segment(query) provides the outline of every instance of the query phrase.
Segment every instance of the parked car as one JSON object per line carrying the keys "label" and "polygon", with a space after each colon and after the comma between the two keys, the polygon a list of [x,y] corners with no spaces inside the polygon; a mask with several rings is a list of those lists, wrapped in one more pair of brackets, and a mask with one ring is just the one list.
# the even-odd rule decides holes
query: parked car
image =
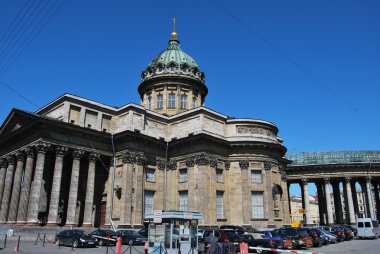
{"label": "parked car", "polygon": [[106,230],[98,229],[89,234],[94,238],[97,239],[99,247],[100,246],[106,245],[104,246],[111,245],[116,245],[116,242],[118,234],[114,231],[110,230]]}
{"label": "parked car", "polygon": [[270,239],[273,240],[278,241],[282,243],[281,247],[277,247],[280,249],[291,249],[293,248],[293,244],[291,240],[288,237],[280,235],[275,231],[275,232],[268,230],[266,231],[260,231],[260,233],[264,235]]}
{"label": "parked car", "polygon": [[320,235],[323,239],[323,244],[327,245],[328,244],[333,243],[337,243],[337,237],[334,235],[320,228],[312,228],[316,231],[320,233]]}
{"label": "parked car", "polygon": [[301,231],[297,228],[279,228],[281,229],[276,229],[272,231],[275,232],[280,235],[285,236],[292,240],[293,246],[295,248],[311,248],[313,245],[312,239],[305,231]]}
{"label": "parked car", "polygon": [[343,230],[344,237],[345,235],[345,240],[351,240],[354,236],[354,234],[350,228],[344,225],[340,225],[338,226],[334,226],[340,228]]}
{"label": "parked car", "polygon": [[335,235],[337,237],[337,241],[339,242],[344,241],[345,237],[343,232],[342,229],[328,226],[321,226],[323,227],[318,227],[328,232]]}
{"label": "parked car", "polygon": [[91,236],[91,235],[84,231],[82,230],[75,229],[71,230],[64,230],[57,234],[57,235],[55,239],[55,243],[58,245],[62,245],[71,246],[75,248],[80,247],[96,247],[98,243],[96,239]]}
{"label": "parked car", "polygon": [[357,233],[357,237],[362,238],[374,238],[374,239],[378,238],[380,234],[380,230],[379,225],[377,221],[370,218],[358,218],[357,223],[358,232]]}
{"label": "parked car", "polygon": [[[248,244],[249,247],[255,247],[272,248],[281,249],[283,248],[283,244],[282,240],[273,240],[268,238],[264,235],[259,233],[249,233],[251,234],[247,234],[241,235],[242,241],[243,241]],[[260,249],[255,250],[249,249],[249,252],[261,253],[267,251],[259,250]]]}
{"label": "parked car", "polygon": [[315,247],[321,247],[323,244],[324,240],[321,236],[320,233],[313,229],[314,228],[303,227],[298,230],[306,232],[312,239],[313,245]]}
{"label": "parked car", "polygon": [[133,245],[144,245],[147,240],[147,238],[141,235],[135,231],[126,229],[127,230],[119,230],[118,229],[117,234],[122,237],[122,244],[130,244],[130,240]]}
{"label": "parked car", "polygon": [[247,230],[244,228],[240,226],[230,225],[223,225],[219,227],[221,228],[219,229],[226,229],[233,230],[240,235],[244,234]]}
{"label": "parked car", "polygon": [[143,236],[147,238],[148,236],[148,228],[142,228],[144,229],[140,229],[140,230],[136,232]]}
{"label": "parked car", "polygon": [[237,252],[239,252],[239,244],[242,240],[240,235],[233,230],[221,229],[209,228],[211,229],[204,229],[202,233],[202,236],[198,236],[198,241],[202,244],[204,244],[204,249],[206,252],[207,248],[207,244],[205,244],[205,239],[210,236],[215,236],[218,240],[218,242],[225,243],[232,243],[235,247]]}

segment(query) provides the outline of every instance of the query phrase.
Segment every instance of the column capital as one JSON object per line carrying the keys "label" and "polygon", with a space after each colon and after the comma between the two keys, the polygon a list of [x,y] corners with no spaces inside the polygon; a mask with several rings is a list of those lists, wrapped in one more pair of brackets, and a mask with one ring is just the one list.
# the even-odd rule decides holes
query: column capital
{"label": "column capital", "polygon": [[78,159],[78,160],[82,158],[85,152],[83,150],[75,149],[74,149],[72,153],[73,159]]}
{"label": "column capital", "polygon": [[305,184],[303,185],[308,184],[308,179],[306,178],[302,178],[301,180],[302,184]]}
{"label": "column capital", "polygon": [[172,170],[176,170],[177,168],[177,161],[175,160],[170,160],[168,163],[168,169]]}
{"label": "column capital", "polygon": [[193,156],[186,158],[186,166],[189,167],[193,167],[195,164],[195,157]]}
{"label": "column capital", "polygon": [[57,146],[56,149],[56,156],[60,157],[64,157],[66,154],[68,150],[68,147],[64,146]]}
{"label": "column capital", "polygon": [[264,169],[266,170],[270,170],[272,167],[272,163],[269,161],[264,161]]}
{"label": "column capital", "polygon": [[100,154],[99,153],[91,152],[88,157],[90,162],[97,162],[95,161],[99,158]]}
{"label": "column capital", "polygon": [[21,161],[24,162],[25,160],[24,153],[21,151],[17,151],[16,153],[16,157],[17,161]]}
{"label": "column capital", "polygon": [[367,183],[371,183],[371,181],[372,177],[368,175],[367,177],[366,175],[366,181]]}
{"label": "column capital", "polygon": [[166,161],[164,160],[157,160],[157,165],[158,169],[163,170],[165,169]]}
{"label": "column capital", "polygon": [[35,150],[32,146],[28,146],[24,151],[27,157],[29,157],[34,158],[35,156]]}
{"label": "column capital", "polygon": [[217,166],[217,159],[214,157],[210,156],[209,160],[210,164],[210,166],[216,168]]}
{"label": "column capital", "polygon": [[42,153],[45,154],[48,150],[50,148],[50,144],[46,142],[41,141],[39,142],[35,145],[35,146],[38,153]]}
{"label": "column capital", "polygon": [[230,167],[230,161],[226,160],[224,161],[225,167],[225,169],[229,169]]}
{"label": "column capital", "polygon": [[240,168],[243,169],[248,169],[249,165],[249,161],[247,160],[240,160],[239,163]]}
{"label": "column capital", "polygon": [[6,168],[7,166],[7,160],[4,158],[0,158],[0,167],[2,168]]}
{"label": "column capital", "polygon": [[344,178],[346,182],[350,183],[350,182],[352,178],[353,177],[347,176]]}
{"label": "column capital", "polygon": [[128,151],[122,154],[122,159],[123,163],[128,163],[132,164],[136,162],[136,157],[134,153]]}
{"label": "column capital", "polygon": [[9,165],[14,165],[16,162],[15,158],[12,156],[11,156],[7,157],[8,166]]}
{"label": "column capital", "polygon": [[324,177],[323,180],[324,183],[330,183],[330,178],[328,177]]}
{"label": "column capital", "polygon": [[145,165],[147,162],[147,158],[144,153],[136,153],[136,163],[139,165]]}
{"label": "column capital", "polygon": [[285,180],[286,182],[287,178],[286,172],[282,171],[280,172],[281,174],[281,178],[284,182]]}
{"label": "column capital", "polygon": [[210,161],[209,160],[209,156],[205,155],[206,154],[203,154],[196,156],[196,164],[201,165],[209,165]]}

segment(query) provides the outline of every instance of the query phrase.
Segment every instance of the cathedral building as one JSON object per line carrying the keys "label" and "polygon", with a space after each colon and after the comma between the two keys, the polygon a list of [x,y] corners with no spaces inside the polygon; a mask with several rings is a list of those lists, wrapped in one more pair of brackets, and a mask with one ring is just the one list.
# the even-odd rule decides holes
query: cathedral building
{"label": "cathedral building", "polygon": [[142,80],[138,88],[141,104],[128,104],[121,107],[113,107],[70,94],[65,94],[33,113],[13,108],[2,125],[0,131],[0,225],[51,225],[88,227],[108,226],[111,220],[119,227],[141,227],[145,220],[144,215],[159,210],[197,211],[204,215],[199,225],[210,226],[226,224],[272,227],[290,224],[288,192],[284,167],[290,162],[284,158],[286,149],[278,135],[278,128],[273,124],[263,120],[231,118],[203,106],[208,90],[203,73],[195,60],[181,49],[177,34],[173,31],[166,49],[157,55],[142,72]]}

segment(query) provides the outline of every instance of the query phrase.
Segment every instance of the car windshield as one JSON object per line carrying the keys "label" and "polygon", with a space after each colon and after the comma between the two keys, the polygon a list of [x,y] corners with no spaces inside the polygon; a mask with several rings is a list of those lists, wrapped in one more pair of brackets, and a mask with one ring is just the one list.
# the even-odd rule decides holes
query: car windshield
{"label": "car windshield", "polygon": [[80,236],[89,236],[89,234],[87,232],[83,231],[77,231],[76,234],[78,234]]}

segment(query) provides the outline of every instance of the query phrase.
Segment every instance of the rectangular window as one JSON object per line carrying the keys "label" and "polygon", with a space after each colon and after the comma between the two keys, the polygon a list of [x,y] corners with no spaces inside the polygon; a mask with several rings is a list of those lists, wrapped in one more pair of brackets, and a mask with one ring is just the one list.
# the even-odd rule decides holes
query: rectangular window
{"label": "rectangular window", "polygon": [[181,95],[181,109],[187,109],[187,95]]}
{"label": "rectangular window", "polygon": [[154,207],[154,191],[147,191],[147,189],[144,193],[144,212],[145,214],[149,214],[153,213]]}
{"label": "rectangular window", "polygon": [[150,95],[148,98],[148,110],[151,110],[152,108],[152,99]]}
{"label": "rectangular window", "polygon": [[188,181],[188,177],[187,170],[185,167],[184,169],[180,169],[179,172],[179,182],[186,182]]}
{"label": "rectangular window", "polygon": [[224,204],[223,200],[224,192],[222,191],[217,191],[216,194],[216,215],[217,219],[224,219]]}
{"label": "rectangular window", "polygon": [[168,95],[168,108],[175,108],[175,94],[171,93]]}
{"label": "rectangular window", "polygon": [[251,173],[251,182],[254,183],[262,183],[262,177],[261,170],[252,170]]}
{"label": "rectangular window", "polygon": [[195,108],[196,108],[196,97],[193,97],[192,103],[192,107]]}
{"label": "rectangular window", "polygon": [[223,182],[223,170],[221,169],[216,168],[216,182],[221,183]]}
{"label": "rectangular window", "polygon": [[155,169],[150,168],[146,168],[146,181],[149,182],[155,182]]}
{"label": "rectangular window", "polygon": [[180,200],[180,205],[179,210],[182,211],[188,211],[188,191],[181,191],[179,192]]}
{"label": "rectangular window", "polygon": [[159,109],[163,109],[163,96],[162,94],[158,94],[157,97],[157,103],[156,108]]}
{"label": "rectangular window", "polygon": [[252,191],[252,218],[256,219],[260,219],[264,218],[264,211],[263,196],[263,192],[258,192],[254,191],[253,193]]}

